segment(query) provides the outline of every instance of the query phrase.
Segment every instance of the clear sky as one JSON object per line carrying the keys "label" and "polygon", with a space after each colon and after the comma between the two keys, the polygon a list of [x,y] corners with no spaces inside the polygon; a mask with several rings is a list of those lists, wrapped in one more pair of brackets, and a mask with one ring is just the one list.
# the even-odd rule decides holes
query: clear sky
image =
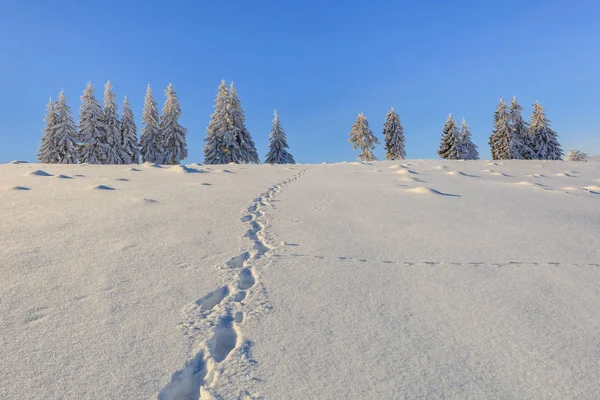
{"label": "clear sky", "polygon": [[[483,159],[491,157],[487,143],[498,98],[517,96],[528,119],[535,100],[542,102],[564,149],[575,147],[592,154],[600,153],[600,1],[510,0],[499,2],[480,0],[370,0],[366,1],[338,0],[124,1],[0,1],[0,117],[0,163],[18,159],[35,161],[47,101],[64,88],[76,117],[81,94],[88,80],[96,84],[97,98],[102,99],[103,84],[110,78],[120,103],[125,95],[129,97],[139,126],[146,84],[151,84],[161,108],[168,83],[174,83],[184,114],[179,122],[188,128],[189,161],[203,161],[203,140],[220,79],[235,82],[246,113],[248,126],[262,158],[266,154],[273,111],[277,107],[289,140],[291,152],[299,162],[352,161],[358,155],[346,140],[357,113],[364,112],[381,143],[383,118],[392,105],[398,112],[405,128],[408,158],[436,158],[441,131],[448,114],[468,121]],[[381,144],[374,153],[381,159],[385,153]]]}

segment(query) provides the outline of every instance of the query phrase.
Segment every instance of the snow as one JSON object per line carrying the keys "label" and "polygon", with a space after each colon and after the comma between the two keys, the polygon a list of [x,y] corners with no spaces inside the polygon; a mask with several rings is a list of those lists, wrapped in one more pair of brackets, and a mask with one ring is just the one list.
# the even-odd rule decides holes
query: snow
{"label": "snow", "polygon": [[307,165],[156,166],[25,164],[0,165],[0,276],[0,382],[0,398],[80,399],[85,398],[141,399],[474,398],[598,398],[600,389],[597,372],[600,368],[598,305],[600,301],[600,162],[582,162],[507,160],[498,164],[485,161],[415,160]]}

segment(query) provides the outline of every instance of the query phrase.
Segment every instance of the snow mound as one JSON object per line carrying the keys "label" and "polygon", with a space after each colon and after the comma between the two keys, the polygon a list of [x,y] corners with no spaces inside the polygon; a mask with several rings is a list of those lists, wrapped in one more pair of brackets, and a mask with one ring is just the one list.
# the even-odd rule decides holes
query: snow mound
{"label": "snow mound", "polygon": [[444,193],[434,189],[425,187],[414,187],[416,188],[407,189],[408,192],[418,194],[432,194],[445,196],[456,197],[460,197],[459,195],[453,194]]}
{"label": "snow mound", "polygon": [[205,171],[201,171],[203,170],[193,168],[183,165],[176,165],[174,166],[169,168],[169,172],[170,171],[181,173],[201,173]]}
{"label": "snow mound", "polygon": [[137,168],[133,167],[129,168],[127,168],[126,171],[140,172],[141,170]]}
{"label": "snow mound", "polygon": [[433,167],[433,170],[440,170],[438,171],[445,170],[446,170],[450,167],[442,165],[438,165],[438,166]]}
{"label": "snow mound", "polygon": [[9,189],[13,190],[26,191],[30,190],[30,188],[24,186],[20,186],[16,185],[17,186],[13,186]]}
{"label": "snow mound", "polygon": [[572,175],[573,174],[567,173],[556,173],[555,176],[560,177],[576,177]]}
{"label": "snow mound", "polygon": [[42,170],[35,170],[30,172],[26,175],[35,176],[42,176],[44,177],[53,176],[53,175]]}
{"label": "snow mound", "polygon": [[25,161],[18,160],[14,160],[9,163],[10,164],[16,165],[19,164],[26,164],[29,162]]}
{"label": "snow mound", "polygon": [[445,175],[456,176],[474,177],[476,177],[475,175],[471,175],[463,172],[461,171],[449,171],[445,173],[447,174]]}
{"label": "snow mound", "polygon": [[161,164],[155,163],[146,162],[142,164],[142,165],[147,168],[162,168]]}
{"label": "snow mound", "polygon": [[600,194],[600,186],[595,185],[591,185],[591,186],[584,187],[588,192],[596,194]]}
{"label": "snow mound", "polygon": [[219,169],[214,172],[230,173],[235,173],[230,170],[224,169],[223,169]]}
{"label": "snow mound", "polygon": [[522,182],[518,182],[517,185],[526,186],[537,186],[537,184],[527,181],[520,181]]}
{"label": "snow mound", "polygon": [[96,186],[92,186],[91,189],[98,190],[109,191],[113,191],[117,189],[104,185],[94,185]]}
{"label": "snow mound", "polygon": [[539,173],[535,173],[533,174],[529,174],[526,176],[530,177],[534,177],[541,178],[546,176],[544,175]]}
{"label": "snow mound", "polygon": [[401,175],[416,174],[418,174],[419,173],[410,169],[401,169],[395,172],[399,174]]}
{"label": "snow mound", "polygon": [[55,178],[62,179],[73,179],[73,177],[67,175],[61,174],[57,175],[56,174]]}

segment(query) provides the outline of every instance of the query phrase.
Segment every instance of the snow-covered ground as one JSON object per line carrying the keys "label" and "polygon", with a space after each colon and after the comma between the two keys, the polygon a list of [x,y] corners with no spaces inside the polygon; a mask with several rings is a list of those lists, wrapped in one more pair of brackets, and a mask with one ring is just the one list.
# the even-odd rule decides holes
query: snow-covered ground
{"label": "snow-covered ground", "polygon": [[408,160],[400,162],[346,163],[327,165],[121,166],[14,164],[0,166],[0,399],[360,399],[433,398],[600,399],[600,162],[491,161]]}

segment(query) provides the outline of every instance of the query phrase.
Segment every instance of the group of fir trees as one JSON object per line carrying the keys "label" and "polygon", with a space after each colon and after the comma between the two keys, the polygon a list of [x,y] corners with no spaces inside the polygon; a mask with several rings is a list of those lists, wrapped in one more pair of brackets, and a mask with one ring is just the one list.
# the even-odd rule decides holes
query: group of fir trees
{"label": "group of fir trees", "polygon": [[144,107],[142,136],[138,144],[137,130],[130,104],[126,96],[123,104],[122,117],[119,117],[116,99],[110,81],[105,84],[103,109],[94,96],[94,85],[89,82],[81,97],[81,105],[79,113],[79,125],[75,125],[67,100],[62,91],[57,101],[50,101],[38,155],[38,160],[43,163],[74,163],[78,162],[93,164],[137,164],[141,155],[143,161],[167,164],[177,164],[187,156],[186,139],[186,130],[178,122],[181,112],[177,96],[171,84],[165,92],[167,97],[162,114],[159,119],[158,111],[149,85],[146,95],[146,102]]}
{"label": "group of fir trees", "polygon": [[529,123],[525,122],[522,116],[523,107],[518,104],[514,96],[510,103],[510,108],[501,97],[494,115],[494,129],[489,140],[493,160],[520,159],[531,159],[560,160],[564,154],[558,141],[558,134],[551,129],[550,121],[546,117],[543,107],[537,101],[533,107],[533,113]]}
{"label": "group of fir trees", "polygon": [[479,154],[477,146],[472,142],[470,129],[464,118],[462,122],[460,132],[455,121],[451,115],[449,115],[442,132],[442,136],[438,153],[441,158],[452,160],[479,160]]}
{"label": "group of fir trees", "polygon": [[[393,107],[387,114],[383,132],[385,143],[384,148],[386,151],[386,159],[391,160],[401,160],[406,158],[404,130],[399,117]],[[372,151],[379,142],[370,129],[366,116],[362,113],[360,113],[352,127],[349,141],[352,145],[354,150],[360,149],[361,151],[357,159],[360,161],[372,161],[377,160]]]}

